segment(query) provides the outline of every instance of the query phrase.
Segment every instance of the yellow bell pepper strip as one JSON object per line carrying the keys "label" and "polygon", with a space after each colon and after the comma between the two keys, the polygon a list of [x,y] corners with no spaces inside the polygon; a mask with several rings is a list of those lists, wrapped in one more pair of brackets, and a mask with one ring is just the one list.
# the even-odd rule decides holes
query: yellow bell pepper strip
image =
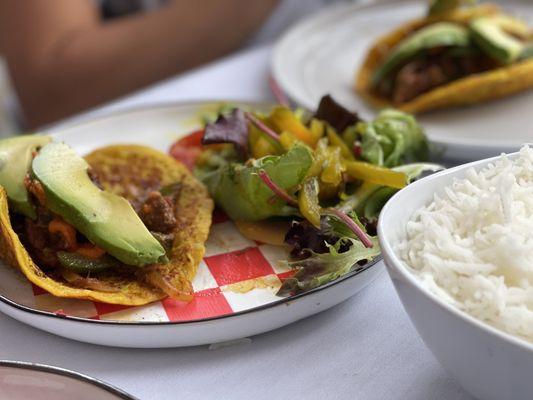
{"label": "yellow bell pepper strip", "polygon": [[340,185],[343,180],[342,174],[346,169],[344,165],[343,161],[341,157],[341,149],[338,147],[327,146],[323,164],[323,169],[320,178],[323,182],[335,185]]}
{"label": "yellow bell pepper strip", "polygon": [[340,185],[343,181],[343,174],[345,171],[344,161],[340,154],[340,150],[338,147],[328,146],[328,138],[323,138],[318,141],[314,154],[314,160],[312,165],[307,174],[307,177],[320,177],[319,185],[320,187],[320,191],[319,195],[320,199],[325,199],[333,197],[339,193]]}
{"label": "yellow bell pepper strip", "polygon": [[322,170],[322,160],[320,159],[319,158],[317,153],[315,151],[314,155],[314,159],[313,163],[308,171],[307,176],[308,177],[318,176],[321,174]]}
{"label": "yellow bell pepper strip", "polygon": [[327,134],[330,144],[330,145],[339,147],[341,154],[345,159],[350,160],[355,160],[354,154],[350,148],[346,144],[342,138],[338,135],[332,127],[328,126],[327,129]]}
{"label": "yellow bell pepper strip", "polygon": [[314,147],[316,143],[313,136],[309,130],[301,121],[296,118],[291,110],[285,107],[279,106],[274,108],[267,121],[274,127],[274,129],[280,132],[287,131],[291,132],[294,136],[306,144]]}
{"label": "yellow bell pepper strip", "polygon": [[287,131],[284,131],[280,136],[280,143],[285,150],[287,151],[295,144],[299,142],[299,140],[291,133]]}
{"label": "yellow bell pepper strip", "polygon": [[313,177],[306,180],[303,185],[299,192],[298,198],[298,202],[300,213],[312,224],[320,230],[320,219],[321,209],[318,198],[319,190],[319,183],[317,178]]}
{"label": "yellow bell pepper strip", "polygon": [[346,161],[346,171],[349,176],[356,179],[375,184],[400,189],[406,186],[408,182],[407,175],[401,172],[394,171],[390,169],[359,161]]}
{"label": "yellow bell pepper strip", "polygon": [[323,169],[323,165],[328,142],[326,138],[318,140],[315,150],[313,154],[313,158],[314,160],[312,165],[308,172],[307,177],[317,176],[321,176],[320,175]]}
{"label": "yellow bell pepper strip", "polygon": [[325,133],[325,123],[322,121],[315,118],[311,118],[309,130],[316,144],[324,135]]}
{"label": "yellow bell pepper strip", "polygon": [[279,153],[275,147],[265,138],[261,136],[252,144],[251,149],[252,156],[257,159],[265,156],[272,155],[278,155]]}

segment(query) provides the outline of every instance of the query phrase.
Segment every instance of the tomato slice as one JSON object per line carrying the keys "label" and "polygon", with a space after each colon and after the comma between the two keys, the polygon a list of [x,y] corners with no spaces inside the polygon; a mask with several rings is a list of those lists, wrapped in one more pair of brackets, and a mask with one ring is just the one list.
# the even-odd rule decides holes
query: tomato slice
{"label": "tomato slice", "polygon": [[204,133],[204,129],[200,129],[200,130],[195,131],[184,137],[178,140],[175,144],[176,145],[180,145],[184,147],[201,147],[203,143],[201,143]]}
{"label": "tomato slice", "polygon": [[201,152],[202,143],[201,142],[204,134],[204,130],[202,129],[193,132],[190,134],[176,141],[171,147],[169,151],[170,155],[179,161],[183,162],[191,171],[194,167],[197,159]]}
{"label": "tomato slice", "polygon": [[197,159],[201,153],[201,149],[197,147],[189,147],[173,146],[170,152],[170,155],[187,166],[188,169],[192,171],[194,168]]}

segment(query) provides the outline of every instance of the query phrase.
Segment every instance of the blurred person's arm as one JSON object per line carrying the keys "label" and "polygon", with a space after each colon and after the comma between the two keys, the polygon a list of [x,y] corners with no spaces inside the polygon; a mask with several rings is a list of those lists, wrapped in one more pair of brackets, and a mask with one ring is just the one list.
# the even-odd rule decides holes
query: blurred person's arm
{"label": "blurred person's arm", "polygon": [[221,56],[241,45],[251,33],[258,29],[278,0],[172,0],[158,10],[103,22],[93,0],[1,0],[0,5],[0,54],[6,58],[27,121],[30,126],[38,126],[107,101],[163,78]]}

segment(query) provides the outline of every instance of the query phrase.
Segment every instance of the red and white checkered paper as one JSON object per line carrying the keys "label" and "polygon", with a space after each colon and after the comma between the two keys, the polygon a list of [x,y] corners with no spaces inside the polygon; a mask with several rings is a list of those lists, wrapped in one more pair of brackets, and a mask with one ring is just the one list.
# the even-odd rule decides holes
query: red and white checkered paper
{"label": "red and white checkered paper", "polygon": [[282,248],[251,241],[240,234],[233,222],[219,212],[215,212],[209,238],[206,244],[206,252],[193,283],[195,297],[189,304],[168,299],[137,307],[114,305],[81,300],[58,298],[31,284],[21,275],[10,268],[0,268],[0,293],[14,301],[40,310],[93,319],[120,321],[156,321],[163,322],[190,321],[230,314],[264,305],[281,299],[276,294],[281,284],[281,279],[291,274],[290,269],[279,260],[287,259],[286,251]]}

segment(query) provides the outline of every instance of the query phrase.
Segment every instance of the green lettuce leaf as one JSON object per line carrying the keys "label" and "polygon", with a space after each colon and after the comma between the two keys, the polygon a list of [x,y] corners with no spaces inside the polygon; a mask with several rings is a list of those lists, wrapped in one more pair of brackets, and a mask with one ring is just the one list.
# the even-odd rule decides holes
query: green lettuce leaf
{"label": "green lettuce leaf", "polygon": [[285,216],[298,215],[298,210],[277,197],[273,193],[258,176],[258,171],[264,169],[272,180],[280,187],[290,193],[301,184],[313,162],[313,157],[310,149],[302,145],[296,145],[286,153],[280,156],[267,156],[245,164],[217,159],[214,166],[212,162],[201,168],[197,168],[195,172],[197,177],[205,183],[217,205],[223,209],[232,220],[257,221],[276,216]]}
{"label": "green lettuce leaf", "polygon": [[[355,240],[359,240],[359,239],[353,230],[348,227],[345,222],[344,222],[337,217],[333,215],[327,215],[323,217],[325,218],[322,229],[324,233],[330,235],[334,237],[354,239]],[[355,223],[365,231],[365,227],[360,221],[356,213],[352,209],[352,211],[346,213]]]}
{"label": "green lettuce leaf", "polygon": [[413,116],[393,109],[387,109],[380,112],[375,120],[368,122],[362,122],[357,125],[357,129],[361,137],[361,157],[367,161],[374,164],[390,168],[411,162],[427,160],[429,153],[429,148],[427,140],[421,127]]}
{"label": "green lettuce leaf", "polygon": [[[285,279],[278,293],[281,296],[286,296],[291,294],[295,294],[310,290],[337,279],[353,270],[363,268],[357,263],[364,260],[370,261],[380,254],[380,249],[378,241],[376,237],[371,237],[374,246],[371,248],[367,248],[358,240],[351,238],[344,238],[340,240],[334,245],[328,245],[329,252],[325,253],[316,253],[312,252],[308,258],[298,261],[288,261],[287,263],[291,268],[296,269],[296,273],[290,278]],[[351,241],[351,246],[346,252],[339,252],[340,248],[345,241]]]}

